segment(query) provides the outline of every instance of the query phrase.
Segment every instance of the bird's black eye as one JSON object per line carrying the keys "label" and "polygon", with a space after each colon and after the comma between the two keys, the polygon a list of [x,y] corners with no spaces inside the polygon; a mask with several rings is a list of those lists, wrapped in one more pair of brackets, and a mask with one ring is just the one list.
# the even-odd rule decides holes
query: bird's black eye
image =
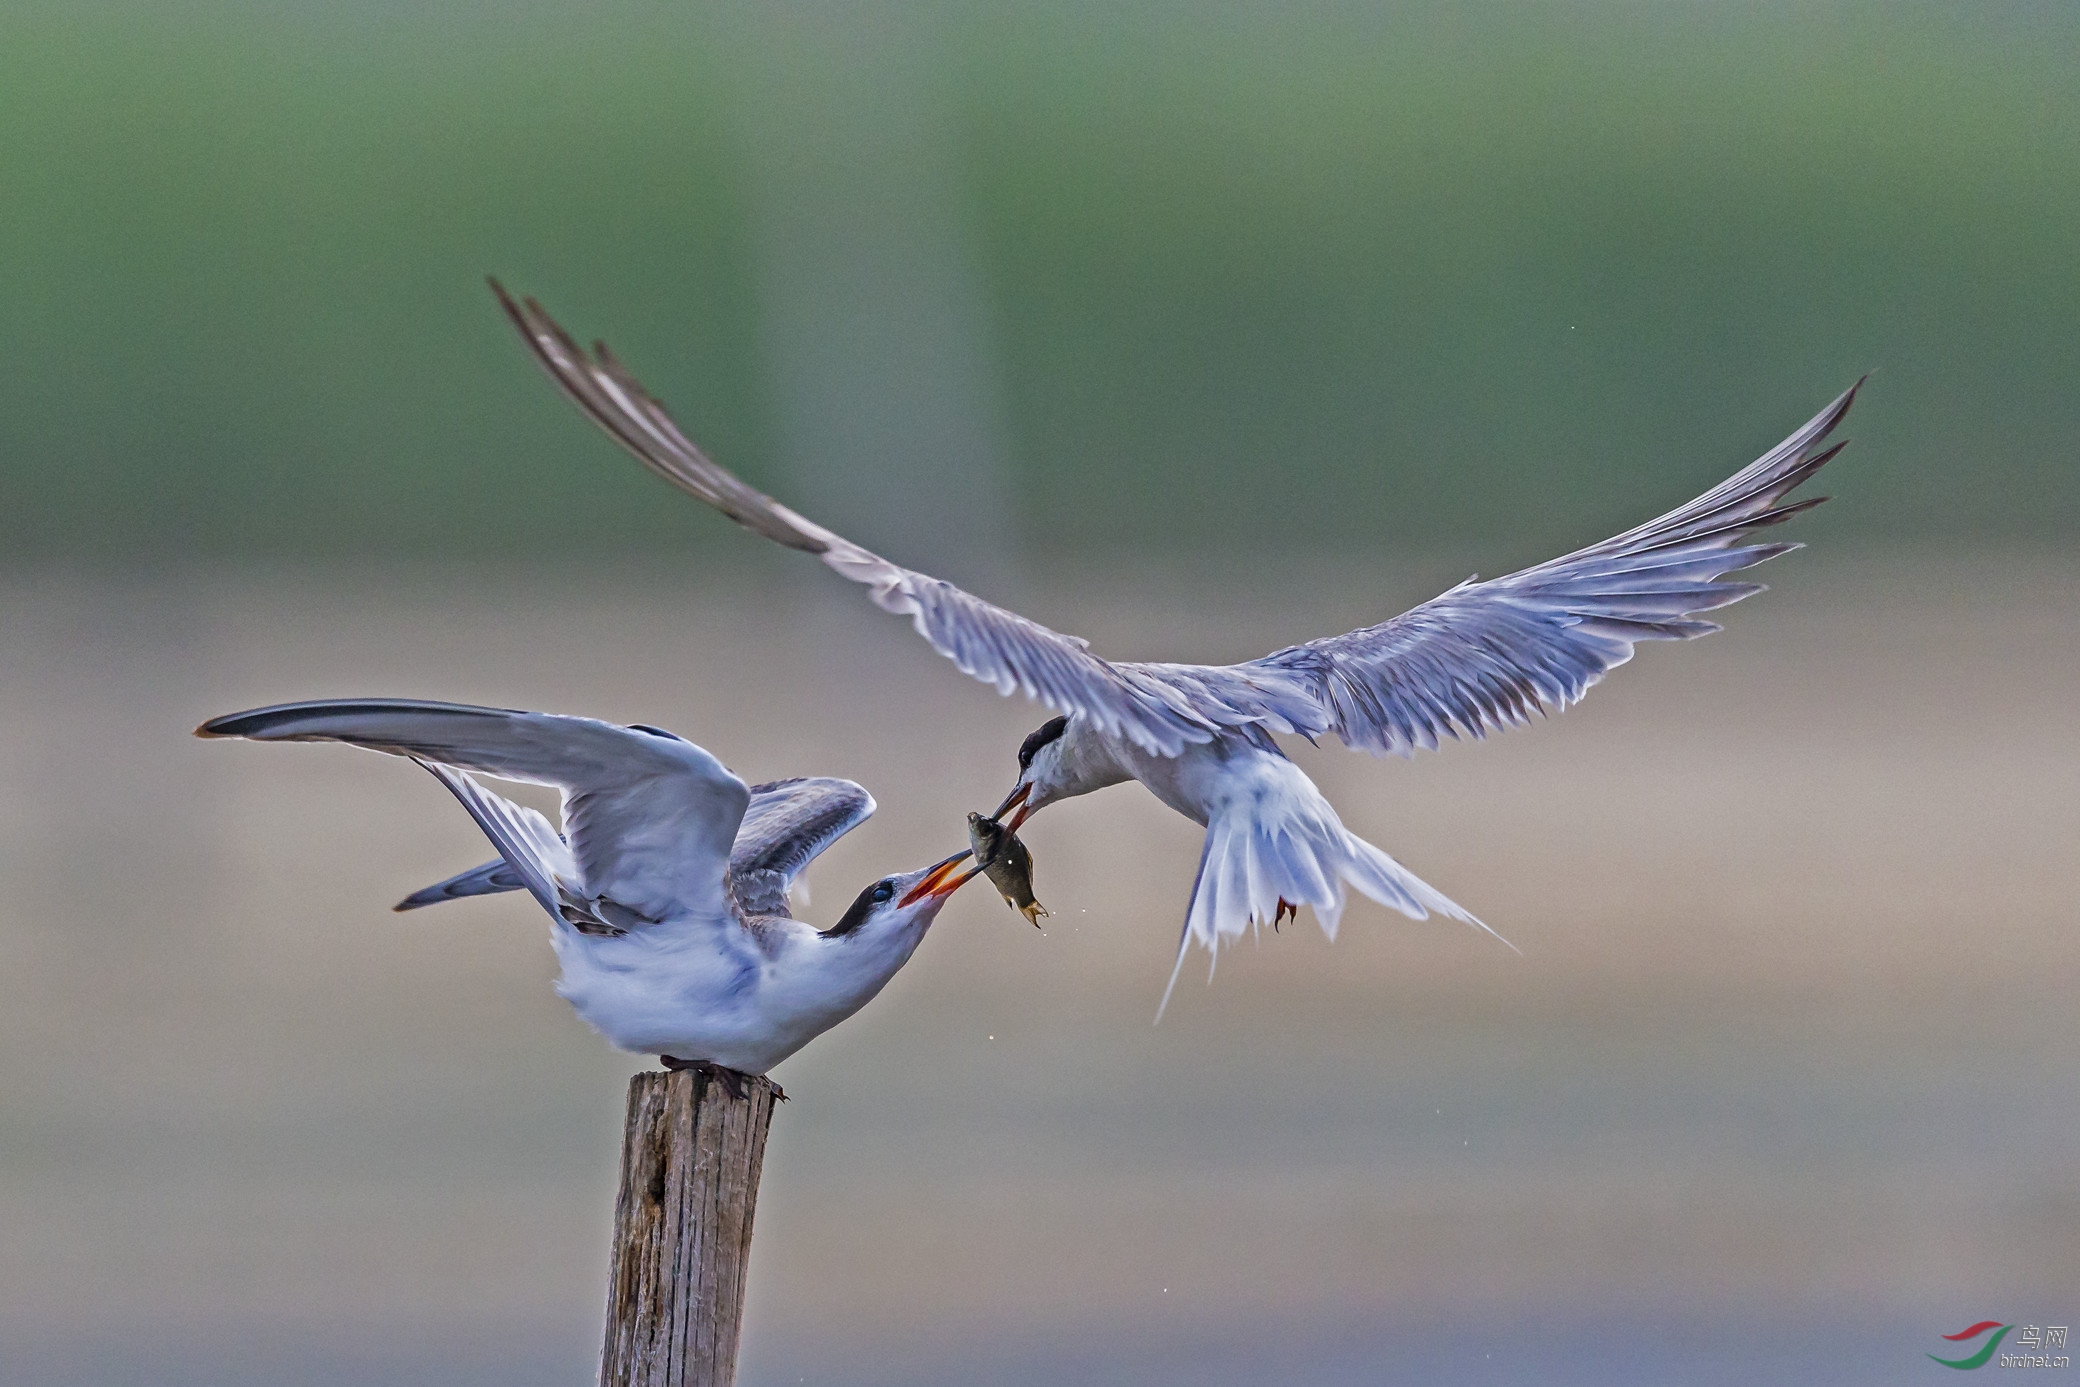
{"label": "bird's black eye", "polygon": [[1033,760],[1042,747],[1062,736],[1068,720],[1066,714],[1052,718],[1025,738],[1019,749],[1018,760],[1021,771],[1029,770]]}
{"label": "bird's black eye", "polygon": [[884,879],[862,889],[840,920],[826,933],[826,937],[837,938],[843,937],[862,927],[875,916],[879,906],[885,904],[895,896],[897,883],[892,879]]}

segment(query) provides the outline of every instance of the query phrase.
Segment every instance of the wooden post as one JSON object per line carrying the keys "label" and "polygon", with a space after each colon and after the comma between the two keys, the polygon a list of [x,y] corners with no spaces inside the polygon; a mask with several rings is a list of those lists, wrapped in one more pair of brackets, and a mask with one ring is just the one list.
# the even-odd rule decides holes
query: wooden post
{"label": "wooden post", "polygon": [[602,1387],[731,1387],[734,1377],[757,1188],[777,1087],[763,1077],[739,1076],[740,1097],[712,1071],[639,1072],[630,1081],[600,1381]]}

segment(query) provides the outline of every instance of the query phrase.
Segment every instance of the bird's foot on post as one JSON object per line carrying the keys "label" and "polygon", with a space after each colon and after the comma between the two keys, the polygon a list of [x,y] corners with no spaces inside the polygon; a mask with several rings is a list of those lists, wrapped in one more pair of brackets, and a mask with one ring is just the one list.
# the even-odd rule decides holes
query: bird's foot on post
{"label": "bird's foot on post", "polygon": [[787,1101],[785,1093],[778,1084],[762,1076],[755,1076],[707,1061],[687,1060],[669,1055],[659,1055],[661,1065],[670,1072],[689,1071],[701,1074],[714,1081],[720,1082],[732,1098],[740,1101],[746,1097],[746,1082],[763,1081],[770,1086],[776,1101]]}

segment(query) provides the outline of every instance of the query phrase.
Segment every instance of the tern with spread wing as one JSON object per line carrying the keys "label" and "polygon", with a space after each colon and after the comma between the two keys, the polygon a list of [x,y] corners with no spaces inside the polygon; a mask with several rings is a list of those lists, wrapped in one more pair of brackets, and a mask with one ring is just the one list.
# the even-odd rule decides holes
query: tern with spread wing
{"label": "tern with spread wing", "polygon": [[[667,1064],[762,1074],[870,1001],[911,956],[945,902],[975,872],[959,870],[967,851],[922,870],[887,876],[867,886],[835,925],[822,932],[790,916],[786,889],[814,857],[874,812],[866,790],[844,779],[806,778],[749,787],[703,748],[661,729],[537,713],[412,700],[354,699],[288,704],[215,718],[196,730],[202,737],[341,742],[416,760],[455,795],[500,853],[500,860],[410,896],[399,909],[474,894],[525,889],[549,912],[561,977],[556,989],[590,1025],[623,1051],[661,1055]],[[539,813],[486,789],[471,772],[560,789],[564,835]]]}
{"label": "tern with spread wing", "polygon": [[1013,830],[1044,805],[1133,779],[1207,830],[1179,947],[1218,944],[1309,905],[1332,938],[1350,887],[1415,919],[1434,911],[1476,925],[1480,922],[1379,849],[1349,832],[1310,779],[1281,752],[1272,734],[1328,735],[1375,755],[1433,749],[1450,737],[1479,737],[1575,702],[1646,640],[1685,640],[1720,629],[1699,616],[1763,590],[1724,577],[1801,546],[1753,537],[1824,499],[1786,500],[1845,445],[1821,446],[1850,408],[1860,381],[1764,456],[1685,505],[1613,538],[1499,579],[1469,580],[1388,621],[1228,666],[1106,661],[1083,642],[867,551],[752,488],[705,456],[601,342],[588,354],[531,299],[517,302],[493,280],[492,287],[535,360],[588,417],[652,471],[767,539],[816,556],[914,629],[961,670],[1007,695],[1017,689],[1059,711],[1020,746],[1018,780],[997,812]]}

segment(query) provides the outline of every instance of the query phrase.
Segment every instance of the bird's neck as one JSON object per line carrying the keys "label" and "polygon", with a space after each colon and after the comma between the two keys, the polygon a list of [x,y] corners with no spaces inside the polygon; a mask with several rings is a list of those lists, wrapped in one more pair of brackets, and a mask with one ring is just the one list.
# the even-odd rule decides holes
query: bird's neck
{"label": "bird's neck", "polygon": [[820,935],[806,940],[779,990],[785,992],[801,991],[799,1002],[807,1009],[832,1012],[831,1020],[847,1015],[870,999],[904,966],[928,930],[930,921],[912,921],[895,925],[877,924],[840,936]]}
{"label": "bird's neck", "polygon": [[1086,719],[1071,718],[1059,741],[1060,747],[1050,779],[1055,793],[1051,798],[1063,798],[1084,794],[1132,779],[1132,771],[1122,763],[1113,740],[1100,733]]}

